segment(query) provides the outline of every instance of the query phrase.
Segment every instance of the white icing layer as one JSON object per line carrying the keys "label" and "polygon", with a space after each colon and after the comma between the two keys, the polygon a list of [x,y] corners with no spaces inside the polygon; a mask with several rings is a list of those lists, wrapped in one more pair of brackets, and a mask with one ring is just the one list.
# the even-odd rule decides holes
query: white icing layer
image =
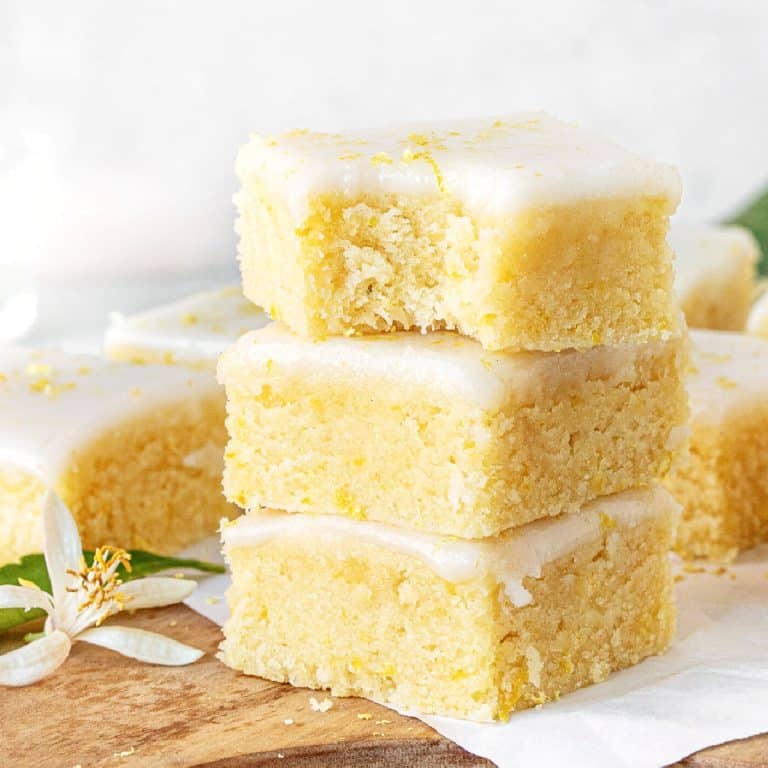
{"label": "white icing layer", "polygon": [[631,526],[645,518],[672,514],[678,508],[669,494],[659,486],[643,490],[629,491],[592,502],[576,513],[537,521],[488,539],[471,540],[412,531],[376,522],[358,521],[343,517],[285,513],[268,510],[252,512],[221,528],[225,553],[240,548],[257,546],[275,539],[295,538],[315,542],[318,547],[337,546],[347,538],[397,551],[420,560],[443,579],[456,583],[491,576],[503,585],[510,600],[516,606],[526,605],[532,598],[522,583],[525,577],[539,578],[544,565],[601,536],[606,525]]}
{"label": "white icing layer", "polygon": [[55,484],[77,450],[109,429],[117,427],[124,420],[159,406],[191,398],[216,395],[221,391],[210,372],[198,372],[162,365],[135,365],[111,363],[97,357],[52,351],[35,351],[11,347],[0,349],[0,463],[23,468],[39,477],[48,485]]}
{"label": "white icing layer", "polygon": [[531,206],[609,197],[660,196],[668,199],[671,213],[680,199],[680,178],[674,168],[645,159],[585,130],[538,112],[521,112],[500,120],[476,119],[393,128],[361,134],[327,134],[296,130],[274,138],[254,136],[238,157],[237,170],[242,182],[254,173],[280,193],[297,221],[307,216],[309,196],[331,191],[352,197],[368,192],[432,196],[443,193],[459,199],[474,213],[505,216]]}
{"label": "white icing layer", "polygon": [[702,283],[725,282],[734,271],[739,272],[756,264],[759,256],[759,246],[750,232],[740,227],[705,225],[696,226],[675,224],[670,229],[669,242],[675,252],[675,269],[676,273],[675,286],[679,297],[683,300]]}
{"label": "white icing layer", "polygon": [[765,293],[755,302],[749,315],[746,327],[747,333],[768,338],[768,293]]}
{"label": "white icing layer", "polygon": [[155,308],[130,317],[115,315],[105,335],[104,348],[107,356],[116,356],[123,349],[164,354],[169,354],[173,361],[193,365],[213,365],[221,353],[244,332],[264,326],[269,320],[268,314],[244,298],[239,286],[229,286],[217,290],[198,293],[174,303]]}
{"label": "white icing layer", "polygon": [[739,333],[715,331],[692,330],[690,334],[692,342],[692,362],[693,370],[688,379],[691,413],[693,419],[716,423],[720,421],[736,409],[745,409],[768,400],[768,341]]}
{"label": "white icing layer", "polygon": [[558,352],[488,352],[478,342],[451,332],[418,333],[406,332],[349,337],[329,337],[323,340],[309,340],[292,333],[279,323],[272,323],[266,327],[242,336],[235,345],[222,356],[219,367],[219,377],[223,385],[244,366],[263,373],[270,371],[275,364],[291,371],[305,371],[316,376],[339,379],[356,386],[372,379],[388,380],[397,388],[412,384],[426,385],[473,401],[488,409],[498,407],[513,394],[521,404],[532,402],[545,387],[568,381],[597,377],[628,382],[636,378],[635,368],[639,355],[661,351],[668,342],[645,344],[631,344]]}

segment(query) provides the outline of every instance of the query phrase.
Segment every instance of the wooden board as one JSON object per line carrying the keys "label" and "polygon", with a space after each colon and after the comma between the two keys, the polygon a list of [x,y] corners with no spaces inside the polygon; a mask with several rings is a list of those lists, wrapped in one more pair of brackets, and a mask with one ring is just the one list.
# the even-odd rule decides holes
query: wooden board
{"label": "wooden board", "polygon": [[[400,716],[385,708],[360,699],[333,699],[333,706],[327,713],[311,711],[309,697],[325,698],[324,694],[238,675],[213,658],[220,638],[219,627],[182,606],[122,616],[119,623],[155,630],[205,649],[209,654],[191,667],[165,668],[141,664],[101,649],[78,642],[66,664],[57,674],[35,686],[21,689],[3,689],[0,693],[0,767],[5,768],[93,768],[110,767],[239,768],[274,765],[308,768],[333,765],[339,768],[391,768],[398,766],[485,768],[493,764],[466,752],[417,720]],[[768,735],[706,750],[677,764],[689,768],[768,768]]]}

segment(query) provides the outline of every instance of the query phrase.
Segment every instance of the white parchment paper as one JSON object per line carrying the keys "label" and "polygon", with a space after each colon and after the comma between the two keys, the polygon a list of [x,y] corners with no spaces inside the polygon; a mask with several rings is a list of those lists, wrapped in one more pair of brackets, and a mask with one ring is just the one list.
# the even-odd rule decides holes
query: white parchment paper
{"label": "white parchment paper", "polygon": [[[711,565],[702,573],[681,572],[682,579],[677,585],[679,616],[677,638],[669,652],[611,676],[610,680],[568,695],[543,707],[514,714],[507,724],[479,724],[454,719],[413,714],[467,750],[492,760],[501,768],[587,768],[659,768],[708,746],[768,731],[768,547],[761,547],[743,556],[723,573]],[[221,625],[227,617],[225,597],[229,576],[203,578],[198,589],[186,602],[192,609]],[[190,553],[219,561],[218,542],[213,538]]]}

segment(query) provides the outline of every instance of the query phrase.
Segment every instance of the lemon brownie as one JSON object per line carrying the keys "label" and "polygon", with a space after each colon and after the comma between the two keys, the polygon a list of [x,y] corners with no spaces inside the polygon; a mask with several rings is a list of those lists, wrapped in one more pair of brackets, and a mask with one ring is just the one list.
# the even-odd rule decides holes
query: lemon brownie
{"label": "lemon brownie", "polygon": [[14,348],[0,349],[0,564],[41,548],[41,532],[38,526],[42,498],[46,488],[55,488],[72,511],[86,547],[110,544],[169,553],[215,531],[220,518],[233,510],[224,499],[219,486],[225,437],[223,392],[210,372],[198,372],[167,366],[137,366],[107,362],[98,357]]}
{"label": "lemon brownie", "polygon": [[756,267],[759,255],[758,244],[750,232],[740,227],[726,226],[672,226],[670,242],[676,256],[676,290],[689,327],[739,331],[744,329],[755,293]]}
{"label": "lemon brownie", "polygon": [[746,329],[749,334],[768,338],[768,291],[757,299],[751,309],[748,319]]}
{"label": "lemon brownie", "polygon": [[561,694],[595,682],[667,647],[675,629],[668,552],[678,507],[664,489],[654,487],[601,498],[574,513],[516,528],[492,539],[466,540],[410,531],[380,523],[269,511],[246,515],[223,528],[224,549],[233,575],[227,595],[231,615],[225,626],[221,655],[225,664],[247,673],[300,686],[330,689],[333,695],[360,695],[408,709],[478,720],[506,719],[511,712],[557,698]]}
{"label": "lemon brownie", "polygon": [[665,472],[685,431],[687,411],[684,377],[687,344],[681,339],[559,352],[488,352],[477,342],[449,331],[421,334],[405,332],[351,338],[332,337],[320,342],[304,339],[277,323],[242,336],[222,357],[218,374],[227,391],[229,443],[225,455],[224,489],[228,498],[244,508],[264,506],[288,511],[346,515],[463,537],[481,537],[541,517],[575,510],[591,498],[644,485]]}
{"label": "lemon brownie", "polygon": [[113,315],[104,339],[104,353],[109,359],[138,363],[155,363],[178,364],[204,369],[215,369],[217,359],[227,346],[248,330],[259,328],[269,322],[268,315],[243,296],[239,286],[228,286],[194,294],[174,303],[154,308],[132,316]]}
{"label": "lemon brownie", "polygon": [[541,113],[520,113],[503,120],[472,120],[346,135],[296,131],[273,138],[255,135],[237,156],[240,259],[245,295],[300,334],[316,337],[407,329],[455,329],[480,341],[487,348],[556,350],[661,338],[677,330],[679,317],[674,307],[671,251],[665,243],[669,217],[680,200],[680,181],[675,169],[642,158],[584,130]]}
{"label": "lemon brownie", "polygon": [[728,561],[740,550],[768,540],[768,342],[737,333],[709,331],[692,331],[692,370],[688,380],[691,412],[690,456],[666,479],[667,487],[684,507],[675,548],[686,558],[700,557]]}

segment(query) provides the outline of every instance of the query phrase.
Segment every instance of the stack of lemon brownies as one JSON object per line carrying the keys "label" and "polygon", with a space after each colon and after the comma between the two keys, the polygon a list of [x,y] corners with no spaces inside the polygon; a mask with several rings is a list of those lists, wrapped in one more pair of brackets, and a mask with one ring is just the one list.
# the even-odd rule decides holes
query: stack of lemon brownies
{"label": "stack of lemon brownies", "polygon": [[233,577],[221,656],[227,664],[246,673],[345,695],[360,695],[411,710],[492,721],[596,681],[667,647],[675,627],[668,557],[678,507],[653,480],[666,474],[686,435],[685,334],[672,292],[673,270],[665,232],[680,195],[677,173],[539,112],[501,120],[464,122],[354,136],[297,131],[275,138],[254,137],[238,157],[240,256],[245,296],[266,308],[277,322],[242,336],[220,359],[219,372],[228,400],[225,494],[247,513],[221,530]]}

